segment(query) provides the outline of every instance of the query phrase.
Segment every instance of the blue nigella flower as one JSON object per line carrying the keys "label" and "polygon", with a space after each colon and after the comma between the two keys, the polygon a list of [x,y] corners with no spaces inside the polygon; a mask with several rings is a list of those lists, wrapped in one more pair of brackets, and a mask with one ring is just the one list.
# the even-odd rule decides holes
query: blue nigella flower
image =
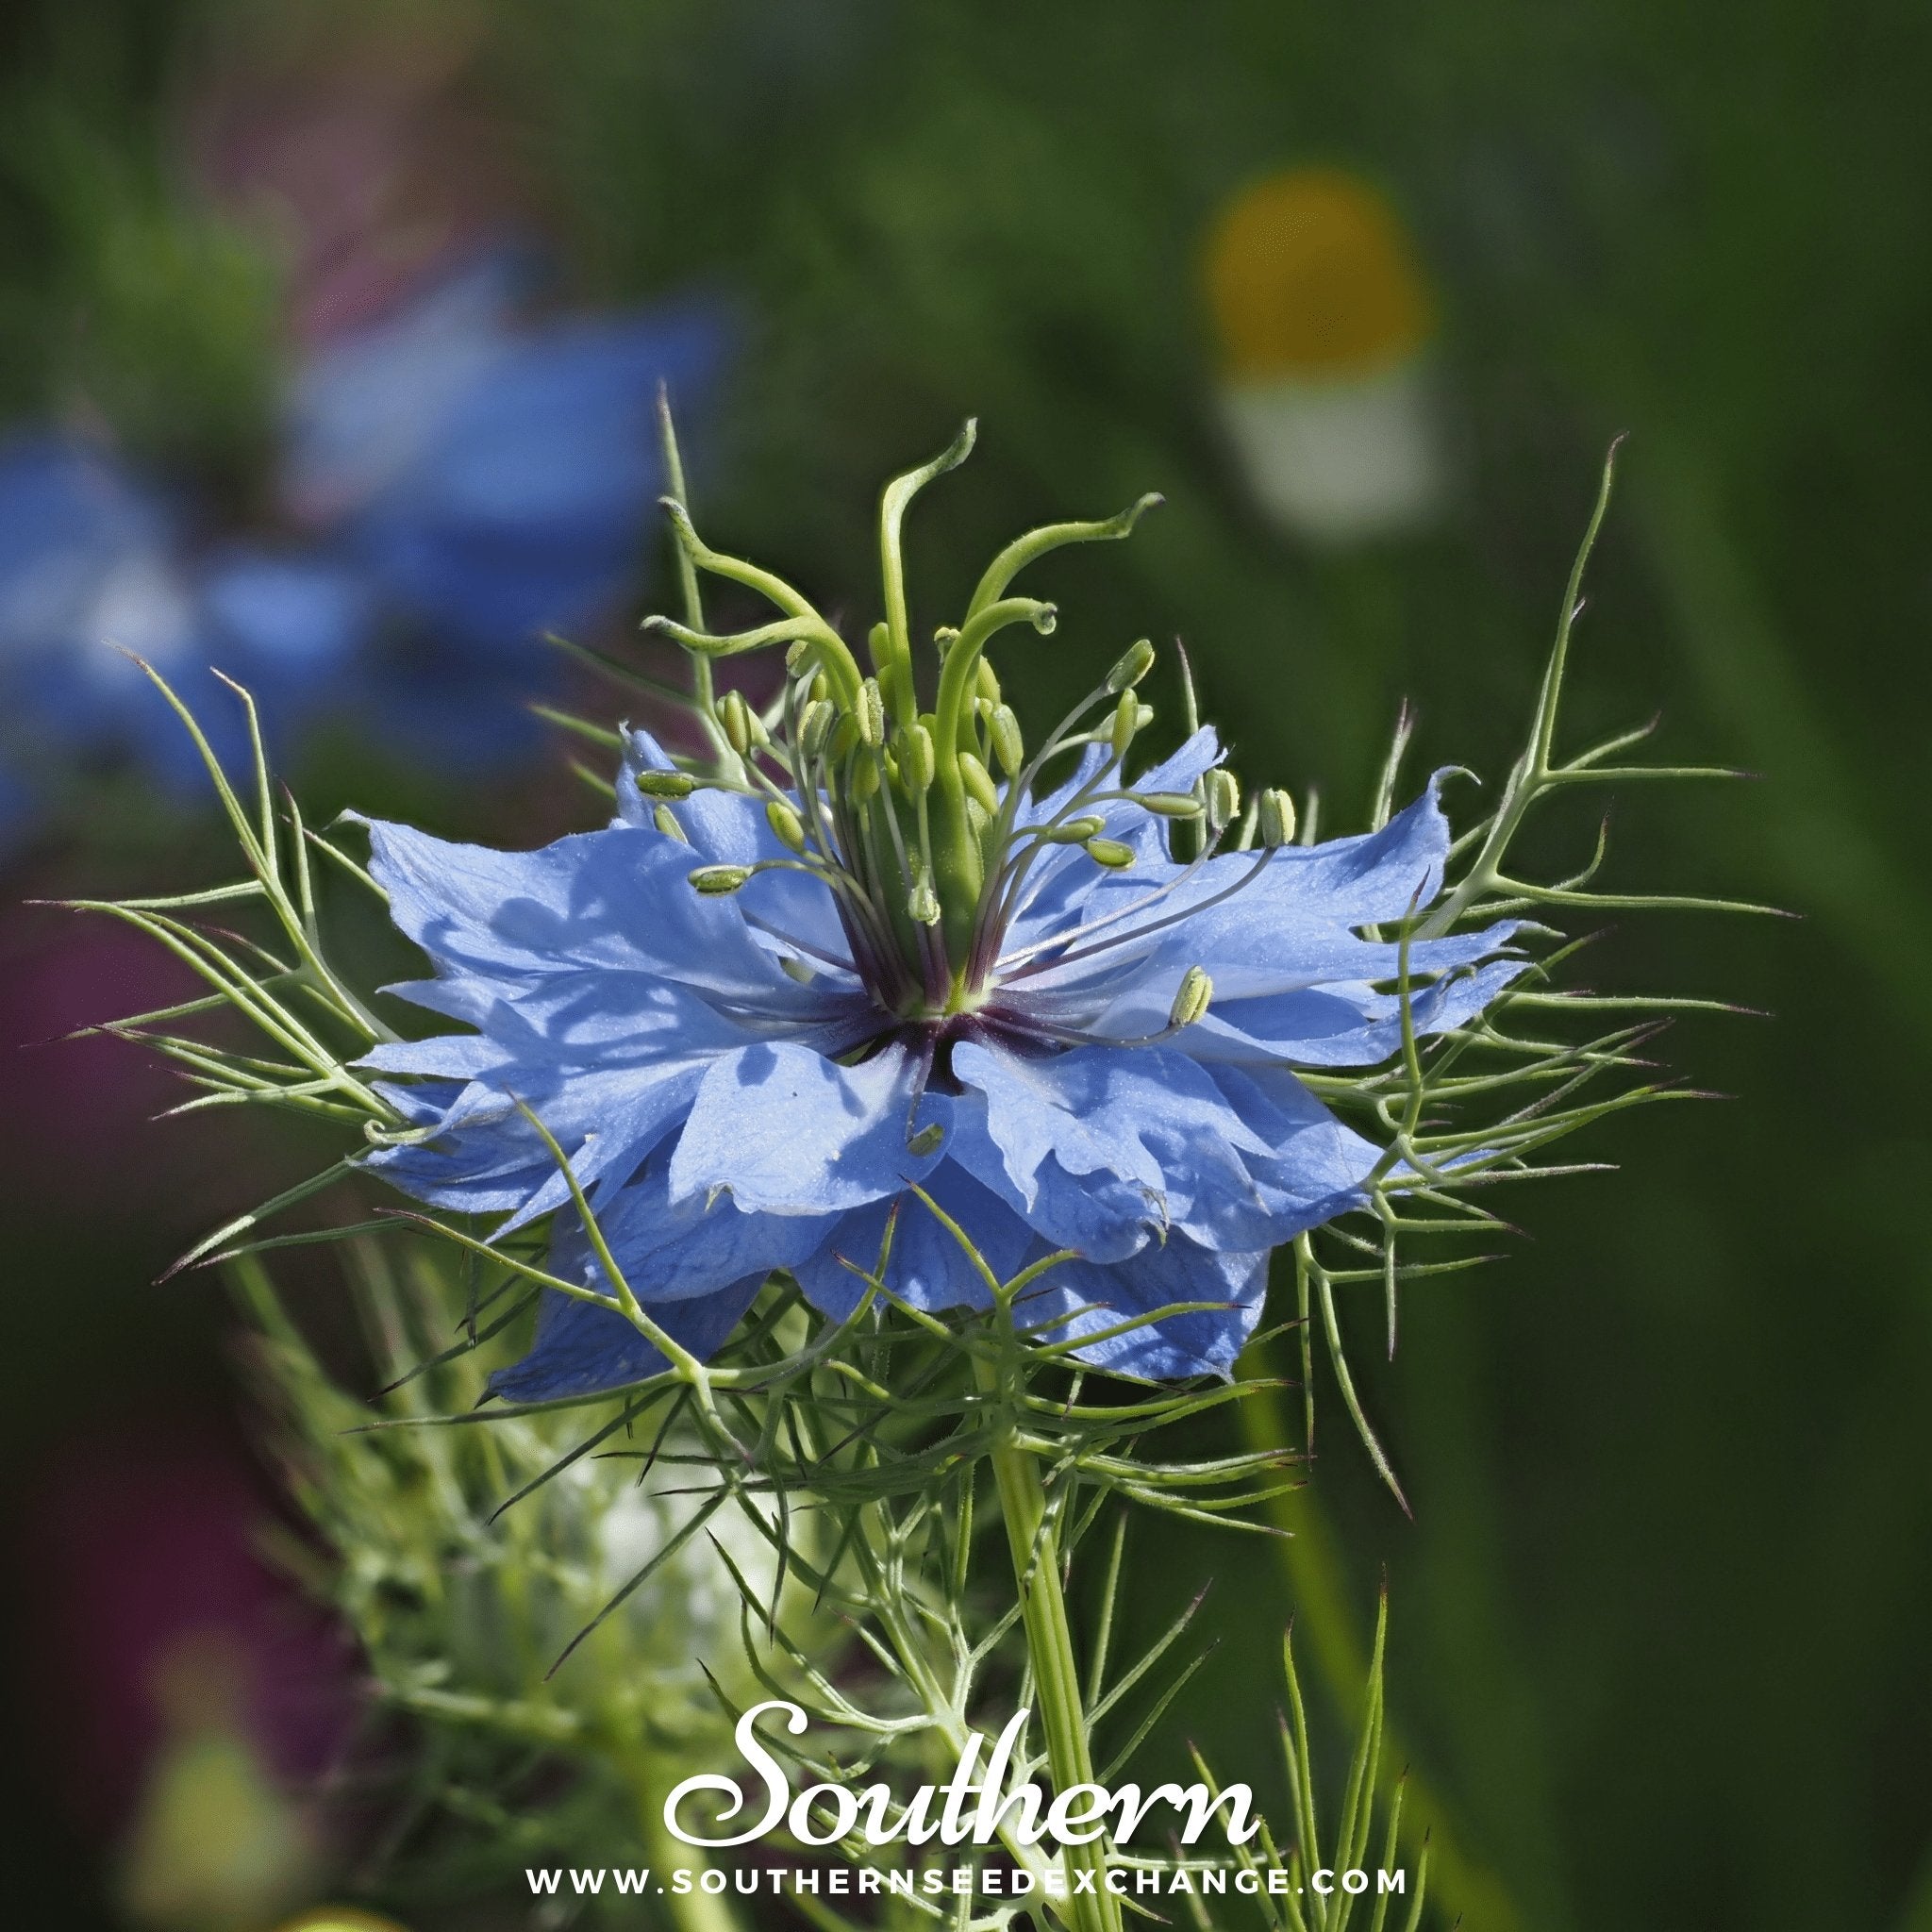
{"label": "blue nigella flower", "polygon": [[[1144,712],[1134,689],[1154,657],[1141,645],[1031,760],[982,653],[1005,624],[1051,625],[1050,608],[1003,595],[1007,578],[1050,543],[1124,533],[1132,518],[1036,534],[1002,557],[946,646],[935,711],[919,712],[892,619],[874,630],[872,678],[796,592],[684,537],[700,565],[764,589],[790,617],[731,640],[659,624],[704,654],[790,641],[791,677],[769,725],[734,697],[700,708],[717,756],[675,760],[644,731],[629,733],[612,824],[523,855],[447,843],[397,824],[372,824],[374,874],[436,975],[398,991],[471,1030],[380,1047],[369,1058],[406,1122],[369,1164],[421,1201],[524,1224],[556,1211],[553,1270],[612,1294],[527,1106],[565,1152],[616,1260],[656,1322],[699,1356],[721,1345],[773,1270],[786,1270],[828,1315],[854,1308],[897,1208],[886,1285],[924,1309],[984,1305],[987,1291],[955,1239],[910,1191],[916,1185],[958,1223],[1001,1279],[1060,1249],[1024,1311],[1039,1333],[1086,1338],[1086,1359],[1149,1379],[1227,1373],[1258,1314],[1272,1248],[1364,1202],[1382,1150],[1334,1117],[1295,1071],[1375,1066],[1401,1044],[1404,965],[1412,1024],[1439,1030],[1476,1014],[1521,967],[1498,956],[1511,927],[1399,942],[1391,936],[1440,892],[1449,840],[1435,787],[1374,834],[1297,847],[1281,793],[1259,801],[1260,848],[1228,851],[1236,792],[1211,729],[1129,783],[1123,772]],[[649,1341],[608,1309],[553,1293],[531,1353],[494,1385],[520,1400],[582,1393],[636,1380],[661,1365]],[[888,609],[903,613],[891,492],[888,491]],[[1186,858],[1172,849],[1179,824],[1203,846]]]}

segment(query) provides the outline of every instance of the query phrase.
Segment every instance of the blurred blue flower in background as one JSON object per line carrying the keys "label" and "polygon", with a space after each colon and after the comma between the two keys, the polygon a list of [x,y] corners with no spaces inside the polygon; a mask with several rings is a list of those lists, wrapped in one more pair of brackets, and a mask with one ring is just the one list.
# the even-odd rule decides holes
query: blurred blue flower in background
{"label": "blurred blue flower in background", "polygon": [[325,708],[365,719],[394,746],[444,766],[529,754],[539,728],[521,703],[557,675],[541,634],[592,626],[634,586],[660,475],[652,414],[660,381],[700,401],[722,358],[727,329],[720,308],[692,300],[616,314],[524,321],[517,301],[526,275],[507,251],[466,267],[381,323],[326,345],[291,381],[280,490],[289,528],[268,543],[241,535],[206,541],[192,505],[140,476],[108,449],[61,432],[26,432],[0,452],[0,839],[29,828],[38,811],[36,764],[49,754],[130,757],[167,781],[194,782],[199,764],[177,726],[112,644],[149,659],[210,720],[233,708],[206,703],[212,664],[254,691],[272,733],[284,740]]}
{"label": "blurred blue flower in background", "polygon": [[652,408],[659,380],[687,396],[701,388],[719,359],[721,317],[696,302],[605,318],[568,317],[520,328],[513,312],[516,263],[501,257],[464,273],[395,320],[352,338],[320,356],[296,382],[285,485],[296,514],[340,527],[348,550],[399,606],[454,642],[519,658],[538,631],[590,623],[630,583],[644,519],[661,486]]}
{"label": "blurred blue flower in background", "polygon": [[373,602],[361,579],[328,558],[237,544],[197,552],[184,508],[104,451],[75,437],[42,432],[22,437],[0,451],[0,698],[6,706],[0,827],[30,824],[38,793],[36,764],[48,756],[131,751],[153,774],[170,783],[193,783],[200,761],[171,718],[157,711],[151,688],[111,646],[147,658],[196,700],[212,695],[207,665],[213,662],[252,688],[279,724],[294,724],[366,637]]}
{"label": "blurred blue flower in background", "polygon": [[389,320],[330,345],[295,381],[283,486],[293,516],[335,541],[381,597],[389,632],[410,641],[377,663],[367,713],[414,747],[450,757],[511,750],[531,734],[529,718],[512,702],[548,675],[531,646],[547,631],[576,632],[598,621],[636,580],[641,543],[662,482],[652,411],[660,381],[699,403],[723,356],[727,325],[718,306],[689,299],[614,315],[521,321],[516,301],[528,271],[520,257],[503,250],[461,271]]}

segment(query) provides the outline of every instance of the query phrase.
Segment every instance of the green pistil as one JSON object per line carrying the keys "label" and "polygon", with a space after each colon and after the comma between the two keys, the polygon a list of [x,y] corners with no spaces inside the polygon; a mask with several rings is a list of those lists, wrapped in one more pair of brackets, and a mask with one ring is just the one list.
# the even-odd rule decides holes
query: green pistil
{"label": "green pistil", "polygon": [[[775,739],[739,695],[713,698],[708,675],[703,683],[707,726],[726,756],[699,779],[666,773],[641,782],[648,796],[672,801],[696,781],[765,794],[768,821],[793,858],[771,861],[819,873],[837,892],[876,995],[908,1017],[934,1020],[972,1011],[999,923],[1025,862],[1013,863],[1016,808],[1056,739],[1029,764],[1020,728],[984,653],[1001,630],[1024,623],[1043,635],[1054,629],[1054,606],[1006,592],[1020,570],[1063,545],[1126,537],[1155,495],[1108,520],[1042,526],[1007,545],[979,580],[961,625],[934,634],[941,658],[935,710],[920,715],[903,555],[903,520],[919,491],[969,455],[975,432],[971,422],[939,458],[891,481],[879,500],[879,548],[885,618],[869,629],[870,677],[810,601],[773,574],[712,549],[698,538],[680,501],[667,499],[689,578],[703,570],[762,594],[780,613],[777,621],[723,637],[704,632],[695,597],[687,598],[688,624],[647,620],[701,661],[774,644],[787,645],[786,729]],[[1114,667],[1103,697],[1117,697],[1144,674],[1153,653],[1143,642]],[[1116,708],[1112,734],[1116,765],[1144,714],[1129,691]],[[699,891],[730,892],[750,875],[741,868],[710,866],[692,874]],[[1130,850],[1102,838],[1098,820],[1086,831],[1089,853],[1104,866],[1131,862]],[[791,801],[780,796],[767,768],[777,765],[791,783]],[[1003,802],[991,774],[997,769],[1010,787]]]}

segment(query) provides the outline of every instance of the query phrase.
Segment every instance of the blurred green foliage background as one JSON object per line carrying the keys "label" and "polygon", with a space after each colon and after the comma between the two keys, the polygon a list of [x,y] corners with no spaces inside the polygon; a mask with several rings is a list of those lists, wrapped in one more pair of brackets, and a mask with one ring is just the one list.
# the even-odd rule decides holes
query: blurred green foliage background
{"label": "blurred green foliage background", "polygon": [[[1167,5],[863,0],[546,0],[542,6],[267,8],[106,1],[18,8],[0,33],[0,403],[25,414],[87,370],[138,441],[232,481],[262,430],[263,305],[253,258],[176,187],[186,77],[250,40],[456,29],[493,148],[591,301],[713,289],[737,304],[744,333],[703,472],[703,526],[838,604],[867,586],[876,483],[980,417],[980,454],[916,520],[913,565],[933,611],[958,601],[992,546],[1025,523],[1108,512],[1150,488],[1169,500],[1132,543],[1056,564],[1061,631],[1009,654],[1002,675],[1030,720],[1057,715],[1134,636],[1182,637],[1248,782],[1319,783],[1331,828],[1358,822],[1400,698],[1420,710],[1419,759],[1498,774],[1519,738],[1606,443],[1631,432],[1574,676],[1578,733],[1663,713],[1666,755],[1748,766],[1757,783],[1619,806],[1611,880],[1772,898],[1801,922],[1635,918],[1595,949],[1592,982],[1741,1000],[1774,1016],[1686,1023],[1658,1052],[1726,1103],[1659,1110],[1600,1133],[1589,1153],[1621,1167],[1516,1198],[1524,1236],[1487,1272],[1417,1289],[1370,1396],[1415,1504],[1405,1521],[1331,1416],[1314,1474],[1360,1611],[1386,1572],[1393,1604],[1392,1699],[1416,1758],[1522,1927],[1932,1928],[1932,1287],[1919,1218],[1932,1193],[1932,1137],[1913,1097],[1932,1068],[1932,870],[1924,835],[1932,440],[1932,13],[1896,0],[1848,11],[1811,0]],[[1411,225],[1441,317],[1433,360],[1456,482],[1433,528],[1340,552],[1296,542],[1256,513],[1218,432],[1200,251],[1215,209],[1256,175],[1314,160],[1377,183]],[[50,1190],[34,1179],[35,1105],[64,1078],[42,1055],[8,1088],[8,1305],[0,1462],[24,1500],[68,1439],[163,1403],[230,1413],[212,1286],[146,1286],[159,1261],[237,1198],[220,1134],[149,1135]],[[1233,1763],[1266,1744],[1269,1646],[1294,1605],[1284,1570],[1241,1547],[1208,1611],[1224,1641],[1178,1728]],[[595,807],[542,781],[435,789],[347,745],[312,759],[317,809],[355,801],[530,842]],[[106,1924],[91,1841],[53,1808],[25,1717],[5,1755],[8,1892],[50,1900],[39,1924]],[[141,873],[161,839],[152,824],[92,824],[16,863],[17,896]],[[1236,1551],[1144,1552],[1146,1618]],[[168,865],[192,874],[210,835],[171,820]],[[39,970],[37,927],[10,940],[0,975]],[[1580,823],[1552,832],[1552,856],[1589,848]]]}

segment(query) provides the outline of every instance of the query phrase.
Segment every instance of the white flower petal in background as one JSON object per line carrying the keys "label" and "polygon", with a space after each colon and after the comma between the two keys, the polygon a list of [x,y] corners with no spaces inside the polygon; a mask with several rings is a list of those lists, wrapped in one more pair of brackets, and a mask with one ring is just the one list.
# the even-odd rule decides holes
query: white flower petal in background
{"label": "white flower petal in background", "polygon": [[1219,350],[1215,398],[1224,428],[1257,507],[1284,532],[1340,545],[1417,528],[1431,521],[1444,500],[1446,475],[1425,363],[1434,308],[1424,274],[1400,218],[1378,190],[1341,169],[1299,168],[1271,175],[1246,188],[1223,208],[1208,237],[1204,276]]}

